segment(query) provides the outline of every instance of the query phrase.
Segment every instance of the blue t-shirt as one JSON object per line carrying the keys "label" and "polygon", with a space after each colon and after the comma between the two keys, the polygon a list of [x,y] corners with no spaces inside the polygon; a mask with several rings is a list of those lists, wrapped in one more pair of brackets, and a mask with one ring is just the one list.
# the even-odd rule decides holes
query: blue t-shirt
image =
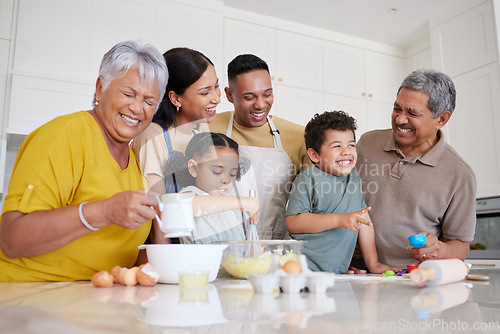
{"label": "blue t-shirt", "polygon": [[[286,215],[295,215],[306,212],[315,214],[342,213],[354,212],[366,207],[362,190],[360,177],[357,171],[353,170],[348,175],[339,177],[324,172],[315,167],[311,167],[298,175],[294,180],[287,208]],[[343,228],[335,228],[318,233],[304,234],[289,234],[292,239],[307,241],[302,252],[306,255],[309,268],[316,271],[325,271],[337,273],[346,273],[352,258],[357,238],[358,231],[354,232]],[[314,220],[309,223],[314,224]]]}

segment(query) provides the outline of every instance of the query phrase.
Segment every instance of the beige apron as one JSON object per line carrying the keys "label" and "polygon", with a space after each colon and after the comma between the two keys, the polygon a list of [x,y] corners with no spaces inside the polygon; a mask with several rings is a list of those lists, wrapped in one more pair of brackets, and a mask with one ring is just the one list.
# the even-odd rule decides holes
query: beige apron
{"label": "beige apron", "polygon": [[[263,240],[270,239],[288,239],[288,234],[286,229],[285,216],[286,205],[289,195],[294,169],[292,162],[282,145],[279,133],[276,129],[270,117],[266,117],[274,140],[274,148],[267,148],[239,145],[239,152],[240,156],[248,158],[251,162],[251,167],[242,177],[240,181],[235,183],[235,191],[238,195],[243,197],[248,196],[250,190],[256,190],[260,206],[260,215],[257,227],[259,238]],[[233,127],[234,115],[234,111],[228,125],[226,136],[231,137]]]}

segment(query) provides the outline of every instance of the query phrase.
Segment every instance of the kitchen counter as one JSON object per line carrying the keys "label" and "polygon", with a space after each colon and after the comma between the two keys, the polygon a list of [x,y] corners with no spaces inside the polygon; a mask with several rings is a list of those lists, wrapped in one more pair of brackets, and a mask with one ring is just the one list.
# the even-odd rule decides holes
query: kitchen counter
{"label": "kitchen counter", "polygon": [[425,288],[411,285],[407,278],[399,277],[384,278],[379,275],[337,275],[334,286],[328,289],[326,293],[316,294],[305,292],[298,294],[280,294],[264,295],[254,294],[247,280],[218,279],[205,289],[182,289],[177,285],[158,284],[153,287],[127,287],[116,285],[111,288],[95,288],[88,282],[0,283],[0,333],[163,333],[346,333],[392,333],[397,332],[464,333],[500,333],[500,270],[474,270],[470,273],[489,275],[489,281],[465,281],[442,286]]}

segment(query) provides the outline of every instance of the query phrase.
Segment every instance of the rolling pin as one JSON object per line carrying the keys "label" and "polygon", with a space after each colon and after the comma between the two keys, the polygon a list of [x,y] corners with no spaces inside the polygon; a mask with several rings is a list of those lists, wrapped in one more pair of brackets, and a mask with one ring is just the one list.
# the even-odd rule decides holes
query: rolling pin
{"label": "rolling pin", "polygon": [[466,276],[470,268],[462,261],[458,259],[440,259],[438,260],[428,260],[421,263],[418,269],[412,270],[410,274],[410,280],[415,283],[422,284],[422,283],[427,286],[433,286],[455,282],[463,280]]}
{"label": "rolling pin", "polygon": [[411,298],[411,306],[416,310],[424,310],[432,314],[437,313],[456,306],[465,303],[471,294],[471,289],[462,283],[453,283],[435,287],[428,287],[424,288],[416,295]]}

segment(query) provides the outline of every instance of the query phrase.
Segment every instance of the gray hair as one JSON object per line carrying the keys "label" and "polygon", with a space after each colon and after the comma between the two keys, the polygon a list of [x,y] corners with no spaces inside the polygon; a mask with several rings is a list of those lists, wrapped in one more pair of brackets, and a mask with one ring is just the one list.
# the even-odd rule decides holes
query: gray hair
{"label": "gray hair", "polygon": [[407,88],[415,90],[423,90],[429,97],[428,108],[433,112],[433,118],[437,117],[445,111],[453,112],[455,108],[456,92],[452,79],[447,75],[438,71],[430,69],[419,69],[409,74],[403,81],[398,90],[398,94],[402,88]]}
{"label": "gray hair", "polygon": [[[151,85],[155,84],[160,93],[157,109],[162,99],[166,89],[166,85],[168,81],[168,70],[163,55],[153,46],[149,44],[141,45],[133,40],[119,43],[114,46],[103,56],[99,71],[99,76],[101,79],[103,91],[106,90],[111,81],[115,79],[119,76],[125,74],[129,69],[137,67],[141,78],[146,84]],[[96,97],[94,93],[93,106],[96,104]]]}

